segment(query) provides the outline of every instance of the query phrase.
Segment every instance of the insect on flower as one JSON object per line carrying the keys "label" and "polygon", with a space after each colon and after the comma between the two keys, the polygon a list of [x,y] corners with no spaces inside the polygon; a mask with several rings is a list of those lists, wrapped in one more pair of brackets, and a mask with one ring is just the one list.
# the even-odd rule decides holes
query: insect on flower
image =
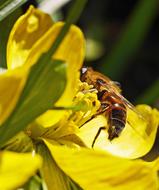
{"label": "insect on flower", "polygon": [[[83,67],[81,70],[81,80],[82,82],[86,82],[90,85],[94,85],[92,86],[98,91],[97,96],[98,94],[98,98],[101,103],[101,105],[96,115],[104,113],[108,118],[108,123],[109,127],[108,132],[109,136],[108,137],[109,140],[112,140],[120,135],[126,124],[127,116],[127,108],[129,108],[134,111],[139,115],[140,115],[132,104],[125,99],[121,94],[120,84],[117,82],[111,80],[107,77],[100,73],[95,71],[90,67]],[[101,131],[107,129],[104,127],[100,127],[96,135],[92,144],[92,148],[93,147],[95,142],[99,135]]]}

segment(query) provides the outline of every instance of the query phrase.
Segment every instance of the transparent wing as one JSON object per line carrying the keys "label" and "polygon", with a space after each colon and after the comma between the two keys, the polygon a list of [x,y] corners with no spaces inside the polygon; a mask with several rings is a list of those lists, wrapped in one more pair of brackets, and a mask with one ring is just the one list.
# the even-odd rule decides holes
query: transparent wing
{"label": "transparent wing", "polygon": [[127,99],[122,96],[122,94],[120,94],[120,92],[116,90],[114,85],[111,85],[114,83],[109,83],[109,85],[107,85],[106,89],[111,93],[113,93],[116,98],[121,100],[123,102],[127,109],[129,109],[137,115],[135,116],[134,114],[134,116],[136,119],[132,120],[134,119],[129,120],[128,117],[126,121],[133,130],[142,138],[146,140],[147,139],[147,135],[145,131],[144,133],[143,130],[141,134],[141,130],[140,126],[138,126],[136,125],[136,121],[137,118],[141,120],[140,121],[144,122],[142,123],[147,123],[147,122],[146,118],[142,115],[142,113],[137,110],[134,105],[130,103]]}

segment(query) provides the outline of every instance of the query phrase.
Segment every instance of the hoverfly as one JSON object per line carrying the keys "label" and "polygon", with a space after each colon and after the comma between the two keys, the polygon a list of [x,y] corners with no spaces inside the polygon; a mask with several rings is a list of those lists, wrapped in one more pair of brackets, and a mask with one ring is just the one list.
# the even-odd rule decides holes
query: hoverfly
{"label": "hoverfly", "polygon": [[[97,115],[102,113],[108,116],[108,122],[109,126],[108,131],[108,140],[112,140],[120,135],[126,124],[127,114],[127,107],[136,111],[133,105],[126,100],[121,94],[120,84],[117,82],[112,81],[112,80],[100,73],[95,71],[90,67],[83,67],[81,70],[81,80],[82,82],[86,82],[90,85],[94,85],[93,86],[97,91],[98,98],[101,103],[101,106],[98,111]],[[105,127],[101,127],[98,132],[93,142],[92,146],[93,146],[95,142],[101,131],[105,129]]]}

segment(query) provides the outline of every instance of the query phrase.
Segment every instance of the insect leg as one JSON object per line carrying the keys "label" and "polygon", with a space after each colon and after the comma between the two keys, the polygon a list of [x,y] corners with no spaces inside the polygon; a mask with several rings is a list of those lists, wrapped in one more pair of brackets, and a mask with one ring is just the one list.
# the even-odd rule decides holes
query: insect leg
{"label": "insect leg", "polygon": [[105,130],[107,128],[103,127],[100,127],[92,143],[92,148],[93,148],[95,143],[97,139],[100,134],[101,130]]}
{"label": "insect leg", "polygon": [[110,107],[112,107],[111,103],[104,101],[106,102],[101,102],[101,105],[99,109],[96,114],[97,115],[105,113],[105,115],[109,114],[109,112],[110,112],[112,108]]}

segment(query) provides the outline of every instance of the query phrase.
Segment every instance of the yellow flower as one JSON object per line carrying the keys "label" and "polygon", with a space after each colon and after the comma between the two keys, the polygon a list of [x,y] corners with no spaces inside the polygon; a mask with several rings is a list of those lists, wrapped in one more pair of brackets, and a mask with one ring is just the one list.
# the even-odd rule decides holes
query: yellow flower
{"label": "yellow flower", "polygon": [[[34,155],[31,153],[17,153],[10,151],[2,150],[4,151],[0,151],[0,161],[1,159],[0,166],[0,189],[6,190],[15,189],[20,186],[21,186],[29,180],[36,172],[41,166],[42,164],[42,160],[40,156],[38,155]],[[8,117],[13,110],[18,100],[26,81],[28,70],[20,68],[17,68],[17,69],[5,71],[4,72],[0,74],[0,124],[2,124]]]}
{"label": "yellow flower", "polygon": [[[10,34],[7,49],[7,64],[9,69],[18,68],[16,67],[22,66],[29,67],[36,62],[42,53],[47,52],[53,43],[62,27],[64,23],[60,22],[53,24],[49,15],[45,14],[39,10],[35,9],[31,6],[25,15],[22,16],[15,24]],[[56,106],[70,106],[72,102],[74,96],[77,91],[76,85],[79,77],[79,70],[82,66],[84,55],[84,38],[82,32],[75,26],[71,26],[71,27],[65,38],[58,49],[53,58],[65,61],[67,64],[67,85],[64,92],[62,96],[56,104]],[[57,122],[61,118],[64,113],[63,111],[55,111],[51,110],[37,119],[37,122],[41,123],[43,126],[48,127],[52,125]]]}
{"label": "yellow flower", "polygon": [[[159,112],[155,109],[151,109],[149,106],[143,105],[137,107],[138,111],[142,112],[146,119],[146,122],[137,117],[136,113],[129,110],[128,116],[130,122],[130,119],[134,120],[134,125],[132,129],[127,122],[125,130],[117,140],[113,142],[108,142],[108,135],[107,131],[103,131],[103,137],[99,136],[94,147],[94,151],[90,149],[94,138],[99,128],[104,125],[107,125],[107,121],[104,116],[100,115],[90,120],[90,119],[97,111],[100,105],[99,101],[97,99],[96,92],[90,92],[90,87],[85,83],[79,85],[80,92],[77,93],[74,100],[74,104],[78,105],[85,102],[86,107],[82,110],[78,111],[69,111],[65,113],[65,117],[56,124],[49,128],[45,129],[39,126],[33,125],[30,129],[32,133],[32,138],[38,139],[40,137],[48,148],[50,153],[47,153],[46,147],[43,144],[39,145],[41,151],[39,151],[43,158],[45,158],[45,163],[41,171],[49,189],[67,189],[68,180],[62,181],[65,179],[63,171],[84,189],[89,190],[95,189],[103,190],[108,189],[113,190],[123,189],[127,190],[132,187],[141,190],[149,190],[147,189],[157,190],[159,186],[158,182],[159,158],[158,158],[152,162],[147,162],[139,159],[137,160],[129,160],[131,159],[140,157],[146,154],[151,148],[154,142],[159,121]],[[55,173],[57,177],[55,181],[51,181]],[[36,129],[40,129],[38,135]],[[137,128],[140,127],[139,134]],[[114,155],[117,155],[121,157],[112,156]],[[83,126],[79,130],[79,126]],[[60,182],[63,184],[61,188]],[[145,140],[145,134],[147,135]],[[46,154],[48,155],[46,159]]]}
{"label": "yellow flower", "polygon": [[146,162],[142,160],[136,159],[138,160],[131,160],[125,159],[118,157],[113,156],[103,151],[87,149],[85,148],[73,149],[66,147],[53,146],[51,143],[47,142],[46,143],[51,153],[59,167],[69,176],[85,190],[127,190],[131,189],[144,190],[158,190],[159,186],[159,178],[158,174],[159,168],[159,158],[152,162]]}
{"label": "yellow flower", "polygon": [[[25,15],[21,16],[15,24],[10,34],[7,47],[7,64],[8,68],[5,72],[0,74],[0,124],[4,123],[14,109],[22,91],[25,85],[28,75],[30,67],[35,64],[38,59],[42,53],[47,52],[52,45],[62,27],[64,23],[60,22],[54,24],[51,19],[49,15],[45,14],[39,10],[34,8],[31,6]],[[77,91],[76,86],[78,82],[79,76],[79,70],[83,61],[84,53],[84,40],[83,35],[79,29],[75,26],[71,26],[71,27],[65,38],[56,52],[53,57],[55,59],[59,59],[65,61],[67,65],[67,84],[65,90],[60,99],[56,102],[56,106],[70,106],[75,95]],[[1,189],[7,189],[14,188],[18,187],[26,182],[41,165],[41,159],[38,155],[32,156],[32,154],[28,154],[24,155],[22,154],[12,155],[12,153],[6,153],[11,160],[15,158],[15,162],[13,166],[15,168],[15,172],[10,165],[8,167],[2,163],[1,167],[4,167],[4,171],[10,167],[10,170],[13,170],[13,174],[16,177],[7,186],[6,182],[9,178],[0,176],[0,181],[5,181],[0,185]],[[63,111],[52,111],[50,110],[42,116],[36,119],[36,124],[41,123],[43,127],[47,127],[54,124],[58,122],[65,112]],[[19,137],[19,133],[15,139],[15,142],[12,138],[4,147],[6,149],[12,150],[17,150],[18,145],[16,141]],[[23,169],[22,173],[21,178],[19,177],[19,168]],[[21,161],[24,160],[24,164],[21,168]],[[18,183],[18,176],[20,181]],[[17,151],[20,151],[19,147]],[[49,120],[47,119],[49,116]],[[14,146],[16,142],[16,146]],[[8,165],[9,163],[7,159]]]}
{"label": "yellow flower", "polygon": [[[7,97],[3,92],[0,97],[0,123],[2,124],[7,117],[8,117],[15,106],[16,103],[24,86],[28,73],[28,69],[35,63],[42,53],[47,52],[53,43],[62,27],[64,23],[60,22],[53,24],[53,23],[49,15],[45,14],[39,10],[31,6],[27,12],[27,13],[20,17],[14,26],[10,34],[7,47],[7,62],[8,70],[0,75],[1,84],[0,88],[0,92],[4,91],[7,87]],[[75,26],[71,26],[69,31],[62,43],[55,54],[53,58],[62,60],[66,62],[68,67],[67,72],[67,79],[68,77],[67,85],[64,92],[62,96],[56,104],[56,106],[70,106],[73,98],[77,91],[76,87],[77,81],[79,77],[79,70],[82,64],[84,56],[84,39],[83,35],[79,29]],[[47,114],[44,114],[45,117],[42,116],[36,120],[41,123],[46,127],[56,123],[63,114],[63,111],[48,111]],[[8,108],[7,110],[5,109],[6,103]],[[12,88],[8,88],[9,84]],[[78,44],[78,46],[75,45]]]}
{"label": "yellow flower", "polygon": [[[89,100],[92,98],[92,102],[96,101],[96,107],[92,106],[90,110],[73,111],[70,118],[66,113],[66,117],[56,125],[53,126],[46,131],[43,131],[40,135],[46,145],[51,153],[52,157],[63,171],[84,189],[89,190],[97,189],[102,190],[108,189],[109,190],[117,190],[115,189],[127,190],[130,188],[135,188],[141,190],[146,190],[150,189],[155,190],[159,188],[158,178],[159,162],[159,157],[152,162],[147,162],[139,159],[137,160],[129,160],[131,159],[138,158],[146,154],[151,148],[154,142],[159,122],[159,112],[155,109],[151,109],[149,106],[143,105],[136,107],[145,117],[147,121],[142,121],[136,114],[129,110],[128,114],[129,120],[133,119],[134,123],[133,129],[127,122],[125,129],[122,134],[111,143],[108,139],[108,132],[104,131],[98,138],[94,146],[94,150],[91,150],[92,143],[97,132],[100,127],[107,124],[107,120],[104,116],[100,115],[90,120],[92,114],[98,110],[99,103],[95,96],[93,99],[89,91],[82,96],[80,91],[76,96],[76,97],[80,103],[84,97],[87,104],[90,104]],[[43,170],[43,176],[46,181],[50,181],[53,176],[49,176],[49,166],[45,167],[47,170]],[[56,168],[57,175],[63,175],[60,171]],[[51,189],[51,183],[48,187]],[[138,133],[138,127],[140,130]],[[45,155],[43,151],[42,155]],[[118,157],[112,155],[114,155],[120,156]],[[82,127],[78,129],[81,125]],[[86,124],[82,124],[86,122]]]}
{"label": "yellow flower", "polygon": [[[101,149],[106,151],[107,152],[117,156],[128,158],[132,159],[141,157],[150,151],[154,143],[159,123],[159,113],[157,109],[153,109],[149,106],[145,105],[140,105],[135,108],[143,115],[144,119],[139,117],[135,112],[129,109],[128,112],[128,116],[127,120],[130,122],[127,122],[125,127],[123,131],[118,138],[116,138],[111,141],[108,138],[108,132],[105,130],[101,131],[101,132],[94,145],[94,149]],[[82,126],[78,134],[88,147],[91,147],[95,136],[97,133],[100,127],[107,126],[108,126],[107,121],[107,120],[103,115],[99,115],[93,119]]]}
{"label": "yellow flower", "polygon": [[[128,109],[128,119],[131,120],[132,126],[127,122],[126,126],[120,137],[115,139],[111,142],[107,141],[108,134],[106,130],[102,132],[96,142],[93,151],[91,148],[92,142],[97,132],[101,126],[108,126],[107,119],[102,115],[95,116],[100,106],[100,103],[97,98],[97,92],[93,90],[87,83],[81,83],[79,80],[79,70],[82,64],[84,55],[84,41],[83,34],[76,26],[72,26],[57,51],[53,57],[57,59],[64,60],[67,64],[67,85],[65,91],[57,102],[55,106],[72,107],[72,110],[50,110],[39,117],[32,123],[28,127],[25,132],[29,136],[37,151],[43,157],[43,164],[40,170],[40,174],[44,179],[49,190],[70,190],[73,184],[72,180],[86,190],[114,190],[126,190],[132,188],[140,190],[150,189],[155,190],[159,188],[157,172],[159,169],[159,158],[151,162],[146,162],[142,160],[129,160],[140,157],[147,153],[151,148],[154,142],[159,121],[158,117],[159,113],[158,111],[147,106],[141,106],[137,109],[145,116],[146,120],[142,120],[137,114]],[[17,101],[24,86],[28,73],[28,68],[35,63],[43,52],[47,52],[56,38],[64,23],[53,23],[48,15],[32,7],[16,22],[11,32],[8,43],[7,52],[7,57],[8,71],[0,75],[0,84],[6,81],[6,85],[0,85],[0,93],[7,87],[7,96],[3,92],[0,98],[0,122],[3,123],[7,118],[15,106]],[[19,183],[15,180],[15,184],[11,188],[19,187],[21,185],[40,167],[41,161],[38,156],[38,161],[33,162],[30,166],[27,163],[27,167],[20,162],[16,161],[17,168],[23,165],[25,173]],[[14,149],[14,138],[6,145],[6,149]],[[29,173],[26,169],[32,167],[34,164],[34,168]],[[13,99],[8,95],[9,92],[13,95]],[[4,189],[10,189],[4,185]],[[11,83],[12,88],[8,89]],[[29,163],[31,158],[28,157]]]}

